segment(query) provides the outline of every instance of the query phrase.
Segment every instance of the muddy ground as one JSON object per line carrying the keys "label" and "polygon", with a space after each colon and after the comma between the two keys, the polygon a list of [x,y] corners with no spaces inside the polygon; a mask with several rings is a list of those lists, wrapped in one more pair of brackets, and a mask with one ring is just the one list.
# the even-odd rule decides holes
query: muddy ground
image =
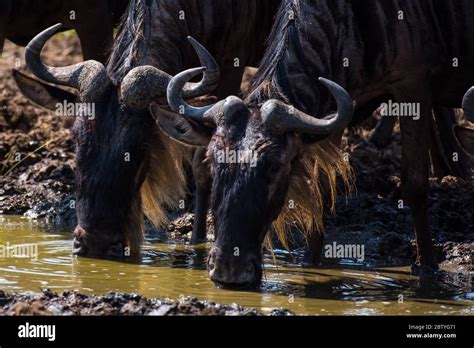
{"label": "muddy ground", "polygon": [[[74,197],[74,161],[73,146],[68,130],[73,120],[57,118],[53,113],[35,106],[20,94],[10,74],[10,69],[16,67],[26,72],[23,61],[23,49],[7,43],[3,56],[0,60],[0,214],[24,214],[33,219],[43,219],[72,226],[75,222],[75,215],[69,204]],[[389,146],[379,150],[367,140],[374,123],[373,119],[363,126],[346,133],[344,150],[350,154],[350,160],[356,175],[356,190],[347,198],[341,195],[337,204],[336,214],[330,217],[326,224],[327,243],[365,244],[365,265],[410,265],[415,258],[413,224],[408,207],[399,208],[400,160],[399,133],[397,129]],[[429,200],[430,222],[439,260],[446,267],[456,272],[472,272],[472,255],[474,247],[474,189],[472,182],[453,177],[431,178]],[[76,37],[64,35],[56,38],[48,44],[43,55],[47,63],[58,65],[70,64],[81,60],[80,47]],[[192,231],[193,213],[179,214],[174,213],[172,222],[164,232],[172,238],[188,240]],[[114,314],[122,311],[160,311],[160,304],[145,310],[131,300],[121,300],[123,305],[109,308]],[[53,298],[61,306],[71,301],[100,302],[98,297],[86,297],[77,294],[67,293]],[[26,296],[19,299],[9,297],[8,303],[37,303],[42,306],[42,300]],[[201,304],[195,305],[191,300],[189,310],[198,312]],[[9,306],[6,313],[13,313],[17,310]],[[222,311],[213,307],[210,311]],[[209,234],[212,239],[212,225]]]}
{"label": "muddy ground", "polygon": [[[70,291],[55,293],[49,290],[44,290],[40,293],[26,293],[13,295],[0,291],[0,315],[62,315],[66,316],[75,315],[115,315],[180,316],[190,315],[197,316],[258,316],[265,315],[253,308],[245,308],[237,304],[222,305],[206,301],[201,301],[193,297],[184,297],[178,300],[162,299],[149,299],[136,294],[132,294],[109,292],[102,296],[86,295]],[[294,315],[291,311],[283,309],[275,309],[266,315],[275,316],[287,316]]]}

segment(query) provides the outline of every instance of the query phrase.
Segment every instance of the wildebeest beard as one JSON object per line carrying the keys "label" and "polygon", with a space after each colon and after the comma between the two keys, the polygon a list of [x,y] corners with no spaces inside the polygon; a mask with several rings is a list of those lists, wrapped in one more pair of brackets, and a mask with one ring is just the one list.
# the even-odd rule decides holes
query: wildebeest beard
{"label": "wildebeest beard", "polygon": [[[236,113],[236,117],[229,116],[222,126],[217,128],[208,148],[207,159],[210,165],[213,178],[211,205],[216,234],[215,250],[211,254],[209,261],[211,270],[217,259],[232,263],[229,259],[238,256],[252,255],[257,271],[252,283],[259,283],[261,274],[262,246],[270,250],[274,236],[288,249],[288,236],[294,236],[295,230],[299,231],[306,238],[312,233],[323,233],[323,211],[333,209],[338,189],[336,178],[340,177],[347,192],[350,188],[352,175],[351,168],[338,149],[330,140],[324,140],[315,144],[303,146],[299,137],[293,134],[277,136],[266,133],[259,124],[259,116],[257,111],[247,121],[244,111]],[[257,156],[256,163],[219,163],[217,154],[225,148],[246,151],[253,151]],[[248,283],[248,279],[241,283],[234,280],[246,271],[237,269],[245,267],[245,262],[236,262],[227,275],[211,275],[211,278],[218,278],[221,285],[226,285],[225,279],[233,279],[234,283],[229,285],[254,285]]]}
{"label": "wildebeest beard", "polygon": [[[284,247],[288,247],[287,237],[290,229],[297,225],[298,229],[306,235],[316,231],[323,232],[322,218],[324,207],[333,209],[337,192],[337,178],[340,177],[347,193],[352,186],[352,171],[348,162],[343,160],[340,149],[329,140],[324,140],[315,144],[302,146],[296,143],[300,141],[285,137],[275,137],[267,135],[259,125],[257,120],[245,120],[241,114],[227,122],[232,125],[231,131],[224,125],[220,132],[218,128],[209,145],[206,160],[210,165],[213,176],[212,201],[212,211],[215,216],[216,231],[233,229],[236,224],[231,221],[238,221],[242,233],[232,234],[239,236],[245,231],[254,236],[254,244],[261,245],[264,237],[266,246],[270,246],[274,233]],[[246,164],[219,163],[218,154],[225,149],[239,149],[243,151],[252,151],[257,157],[253,165]],[[290,156],[293,151],[297,155],[288,162],[281,157],[286,153]],[[292,163],[285,174],[283,167],[286,163]]]}
{"label": "wildebeest beard", "polygon": [[[284,246],[288,247],[287,238],[288,227],[297,225],[306,237],[311,233],[321,233],[322,214],[326,207],[333,208],[337,189],[336,180],[339,173],[345,186],[350,186],[350,165],[327,137],[341,132],[352,119],[353,107],[352,99],[342,87],[331,81],[324,79],[319,79],[329,90],[337,104],[337,113],[328,114],[332,107],[329,98],[319,107],[319,92],[309,96],[311,108],[305,107],[306,103],[290,101],[292,83],[302,75],[292,79],[288,71],[300,57],[301,47],[295,39],[294,20],[288,16],[288,7],[283,5],[273,32],[279,32],[278,37],[267,51],[271,53],[264,60],[252,88],[250,96],[244,100],[231,96],[206,108],[196,108],[186,104],[181,94],[182,86],[204,70],[200,68],[186,70],[175,76],[171,82],[167,92],[168,105],[177,112],[184,107],[184,114],[193,121],[165,116],[160,122],[170,135],[191,144],[198,143],[206,134],[193,125],[197,122],[214,130],[208,146],[207,158],[210,163],[212,178],[211,206],[216,230],[216,242],[209,255],[208,268],[212,280],[221,285],[244,286],[258,284],[261,279],[261,250],[264,239],[271,240],[270,230],[276,233]],[[217,155],[228,149],[232,151],[256,154],[251,167],[248,163],[222,163]],[[295,50],[287,54],[290,42]]]}
{"label": "wildebeest beard", "polygon": [[[181,146],[165,138],[158,130],[148,110],[137,111],[119,103],[115,87],[111,87],[106,93],[106,101],[97,103],[98,117],[93,120],[77,118],[73,130],[76,148],[76,178],[77,200],[76,207],[79,226],[84,230],[76,229],[78,253],[93,256],[138,256],[143,236],[143,213],[158,226],[166,221],[165,209],[178,203],[179,198],[184,197],[185,187],[185,176],[181,161],[186,155],[186,150]],[[108,255],[109,251],[100,248],[111,247],[114,255]]]}
{"label": "wildebeest beard", "polygon": [[[78,253],[93,256],[107,255],[107,251],[93,249],[113,245],[129,247],[128,254],[137,254],[138,248],[137,231],[141,231],[141,205],[139,191],[148,169],[149,145],[152,135],[153,124],[152,119],[146,112],[137,112],[119,104],[116,90],[112,87],[107,92],[108,100],[97,104],[98,116],[94,121],[79,117],[74,124],[73,132],[76,148],[76,181],[77,199],[76,210],[79,226],[88,234],[77,229],[76,238],[82,250],[77,250]],[[121,250],[114,250],[118,254],[123,254]],[[102,243],[95,240],[100,239]]]}

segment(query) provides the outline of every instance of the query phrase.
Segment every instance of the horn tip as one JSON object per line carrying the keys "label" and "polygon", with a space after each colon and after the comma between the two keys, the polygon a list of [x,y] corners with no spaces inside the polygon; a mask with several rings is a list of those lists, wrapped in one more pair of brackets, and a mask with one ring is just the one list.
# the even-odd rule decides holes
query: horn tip
{"label": "horn tip", "polygon": [[323,77],[319,77],[318,80],[319,82],[328,88],[329,88],[334,85],[334,82],[328,79]]}
{"label": "horn tip", "polygon": [[55,33],[59,31],[63,26],[63,23],[58,23],[54,25],[47,29],[47,30]]}
{"label": "horn tip", "polygon": [[194,48],[198,53],[199,56],[199,51],[205,50],[205,49],[200,42],[193,37],[191,36],[187,36],[187,39],[189,42]]}

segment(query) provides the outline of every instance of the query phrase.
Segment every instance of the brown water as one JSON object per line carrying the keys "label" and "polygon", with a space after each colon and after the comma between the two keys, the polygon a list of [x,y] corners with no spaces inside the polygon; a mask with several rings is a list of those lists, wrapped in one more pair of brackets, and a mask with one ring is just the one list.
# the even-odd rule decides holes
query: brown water
{"label": "brown water", "polygon": [[[206,253],[209,245],[191,246],[173,241],[164,243],[148,238],[139,264],[126,263],[103,260],[72,257],[71,252],[71,232],[56,231],[57,227],[43,223],[29,221],[20,217],[0,216],[0,260],[0,289],[11,292],[32,291],[48,288],[57,291],[76,289],[85,293],[103,294],[108,291],[137,292],[148,297],[161,297],[175,299],[181,296],[195,296],[202,300],[208,300],[225,304],[235,302],[244,306],[255,307],[265,312],[278,307],[285,307],[299,314],[322,315],[428,315],[449,314],[474,315],[474,293],[467,277],[451,274],[446,281],[436,282],[430,281],[420,285],[420,279],[410,276],[409,267],[397,268],[370,269],[347,265],[337,265],[331,268],[302,268],[298,266],[298,254],[295,260],[284,251],[276,250],[276,264],[270,256],[265,259],[265,279],[259,291],[235,291],[219,289],[209,280],[205,266]],[[12,254],[11,247],[21,245],[26,247],[32,243],[37,250],[31,248],[30,257]],[[11,252],[5,254],[8,247]]]}

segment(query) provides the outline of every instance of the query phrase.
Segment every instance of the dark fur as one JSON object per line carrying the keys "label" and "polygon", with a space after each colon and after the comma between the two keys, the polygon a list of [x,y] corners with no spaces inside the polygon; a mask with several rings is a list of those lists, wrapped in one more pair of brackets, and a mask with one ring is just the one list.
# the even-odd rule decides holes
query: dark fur
{"label": "dark fur", "polygon": [[[107,256],[109,246],[121,244],[130,247],[132,254],[137,255],[142,237],[142,212],[158,226],[166,223],[166,209],[175,207],[185,193],[186,183],[183,166],[189,159],[189,150],[165,137],[154,125],[149,111],[137,111],[123,103],[118,92],[121,81],[132,68],[142,65],[152,65],[170,74],[175,74],[183,69],[198,66],[199,60],[186,38],[189,34],[205,45],[214,53],[221,68],[221,82],[216,93],[238,93],[244,66],[255,64],[262,51],[265,27],[270,30],[273,16],[271,11],[279,3],[271,0],[251,1],[234,0],[182,1],[156,0],[132,0],[109,59],[107,68],[113,87],[102,96],[96,96],[100,106],[97,120],[78,119],[74,127],[77,147],[77,184],[78,194],[77,213],[80,227],[75,231],[77,245],[83,249],[82,253],[98,256]],[[241,68],[235,68],[233,60],[236,55],[240,58]],[[181,10],[185,12],[186,20],[177,19]],[[124,162],[125,152],[130,153],[131,162]]]}
{"label": "dark fur", "polygon": [[[115,83],[119,83],[128,71],[135,66],[147,64],[166,68],[169,74],[174,75],[181,71],[183,67],[199,67],[199,61],[185,37],[191,35],[207,48],[219,62],[221,73],[221,83],[217,90],[218,94],[224,95],[223,90],[230,90],[234,93],[238,92],[242,73],[245,66],[256,66],[263,55],[264,48],[263,44],[271,28],[273,17],[280,2],[279,0],[260,0],[256,1],[238,0],[132,0],[130,4],[128,15],[124,20],[115,43],[108,67],[109,74]],[[184,11],[186,20],[178,20],[179,11]],[[237,56],[240,60],[240,68],[234,67],[234,60]]]}
{"label": "dark fur", "polygon": [[[113,28],[119,21],[127,6],[128,0],[106,0],[102,1],[84,0],[50,0],[46,1],[34,0],[2,0],[0,7],[0,53],[5,38],[19,45],[26,46],[31,39],[42,30],[57,23],[64,23],[65,29],[75,29],[80,39],[85,59],[92,59],[105,62],[110,47],[113,39]],[[74,9],[76,18],[71,21],[69,13]]]}
{"label": "dark fur", "polygon": [[[413,102],[421,104],[421,117],[419,121],[401,117],[402,145],[402,196],[413,212],[417,240],[418,264],[437,269],[427,222],[426,203],[428,188],[430,134],[433,120],[431,113],[433,106],[459,107],[464,93],[474,80],[474,32],[474,4],[469,1],[444,1],[428,0],[412,1],[286,0],[280,7],[265,55],[242,110],[219,124],[209,146],[208,155],[213,175],[213,209],[217,236],[215,252],[211,254],[210,264],[217,281],[224,283],[258,282],[258,274],[239,277],[236,270],[248,268],[248,258],[233,258],[231,252],[236,245],[259,259],[263,237],[272,222],[281,212],[292,176],[301,171],[300,161],[311,144],[322,149],[322,143],[314,143],[315,138],[304,134],[273,135],[262,127],[258,108],[267,100],[274,98],[282,100],[316,117],[327,115],[334,107],[334,101],[316,80],[319,76],[328,78],[345,87],[359,106],[392,95],[394,102]],[[267,143],[267,150],[261,150],[259,164],[254,170],[216,162],[216,151],[224,148],[249,149],[258,147],[261,142]],[[317,174],[321,166],[332,167],[330,163],[313,156],[310,167]],[[320,180],[323,185],[327,178],[315,174],[302,176]],[[454,69],[450,64],[452,57],[460,58],[460,66]],[[342,63],[344,57],[350,58],[350,66],[346,69]],[[398,10],[403,11],[404,20],[398,20]],[[316,221],[320,216],[312,214]]]}

